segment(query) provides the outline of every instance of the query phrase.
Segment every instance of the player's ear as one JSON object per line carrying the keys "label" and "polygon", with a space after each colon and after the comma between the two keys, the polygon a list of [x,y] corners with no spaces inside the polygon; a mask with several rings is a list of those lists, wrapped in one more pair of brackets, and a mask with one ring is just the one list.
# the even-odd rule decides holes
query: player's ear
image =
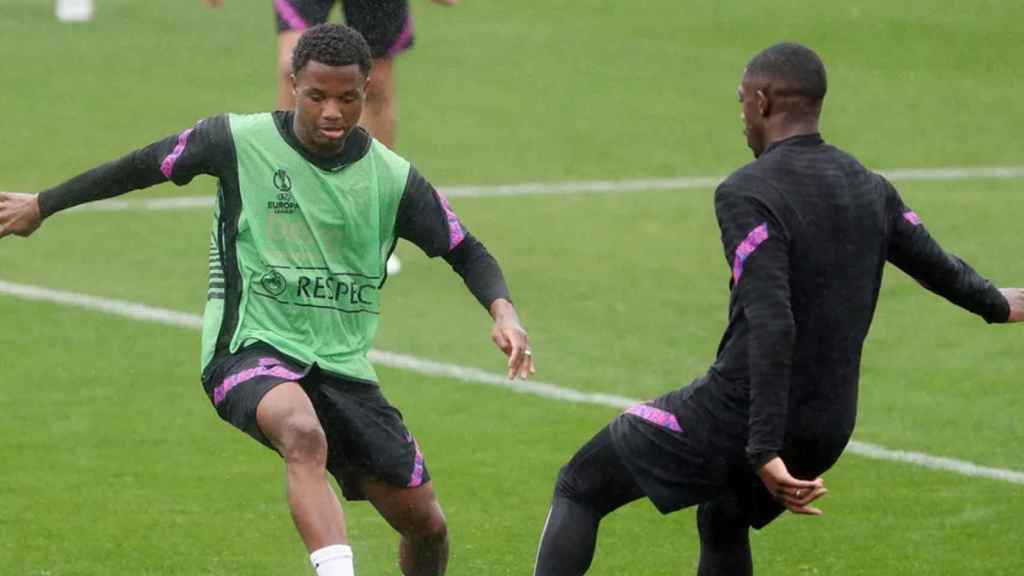
{"label": "player's ear", "polygon": [[294,73],[289,76],[292,88],[293,96],[297,96],[297,79]]}
{"label": "player's ear", "polygon": [[757,90],[755,97],[758,111],[761,117],[767,117],[771,111],[771,102],[764,90]]}

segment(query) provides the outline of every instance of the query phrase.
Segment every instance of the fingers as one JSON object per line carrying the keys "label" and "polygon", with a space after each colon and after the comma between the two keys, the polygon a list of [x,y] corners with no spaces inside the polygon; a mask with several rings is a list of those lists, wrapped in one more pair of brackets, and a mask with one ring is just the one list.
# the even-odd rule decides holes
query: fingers
{"label": "fingers", "polygon": [[492,338],[495,343],[507,356],[507,375],[510,380],[516,378],[527,379],[529,375],[535,372],[533,353],[529,345],[526,333],[521,327],[511,327],[496,326],[492,333]]}
{"label": "fingers", "polygon": [[814,501],[829,493],[821,478],[811,481],[802,481],[794,479],[779,486],[775,494],[776,499],[791,512],[806,515],[822,515],[821,510],[809,505]]}

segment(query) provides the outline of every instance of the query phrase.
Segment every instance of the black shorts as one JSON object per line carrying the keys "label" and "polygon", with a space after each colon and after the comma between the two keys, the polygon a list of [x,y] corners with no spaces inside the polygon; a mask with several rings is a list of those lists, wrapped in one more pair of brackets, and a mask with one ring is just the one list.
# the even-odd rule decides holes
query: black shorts
{"label": "black shorts", "polygon": [[[691,385],[626,410],[609,424],[613,443],[623,462],[645,494],[660,511],[666,514],[680,509],[725,497],[735,498],[748,517],[751,526],[757,529],[767,525],[785,510],[772,496],[751,469],[745,454],[746,430],[738,430],[734,423],[726,425],[706,408],[706,403],[694,398],[694,391],[708,382],[700,379]],[[810,480],[821,475],[836,462],[843,447],[816,441],[788,440],[780,456],[793,476]]]}
{"label": "black shorts", "polygon": [[360,488],[363,478],[373,478],[394,486],[413,488],[428,482],[430,478],[419,446],[405,426],[400,412],[387,402],[376,383],[352,379],[324,371],[315,365],[307,366],[267,345],[255,344],[232,354],[220,354],[212,360],[203,375],[203,387],[220,417],[270,448],[275,449],[257,426],[256,409],[263,396],[274,387],[285,382],[298,382],[309,396],[327,438],[328,446],[327,468],[337,480],[347,500],[366,499]]}
{"label": "black shorts", "polygon": [[[366,40],[374,58],[393,57],[412,46],[414,26],[407,0],[343,0],[341,4],[346,23],[361,33]],[[327,21],[335,0],[274,0],[278,33],[290,30],[299,31]]]}

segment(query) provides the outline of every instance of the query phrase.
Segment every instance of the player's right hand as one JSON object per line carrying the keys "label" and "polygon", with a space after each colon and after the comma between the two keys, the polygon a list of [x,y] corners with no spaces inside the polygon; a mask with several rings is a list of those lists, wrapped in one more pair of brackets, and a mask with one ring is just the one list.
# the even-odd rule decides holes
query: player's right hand
{"label": "player's right hand", "polygon": [[812,481],[800,480],[790,475],[786,466],[781,458],[775,457],[763,465],[757,472],[771,495],[790,512],[798,514],[813,515],[821,515],[823,511],[809,504],[828,493],[821,478]]}
{"label": "player's right hand", "polygon": [[1020,322],[1024,321],[1024,289],[1020,288],[1004,288],[999,290],[1006,299],[1009,306],[1010,313],[1007,322]]}
{"label": "player's right hand", "polygon": [[13,234],[19,236],[26,237],[30,235],[40,226],[42,219],[36,194],[0,192],[0,238]]}

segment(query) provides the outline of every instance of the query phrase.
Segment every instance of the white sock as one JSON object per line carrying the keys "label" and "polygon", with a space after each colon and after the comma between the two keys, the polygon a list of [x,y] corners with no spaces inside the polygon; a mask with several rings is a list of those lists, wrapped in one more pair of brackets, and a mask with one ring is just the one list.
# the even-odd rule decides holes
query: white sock
{"label": "white sock", "polygon": [[310,556],[311,561],[316,571],[318,576],[354,576],[353,554],[349,545],[332,545],[314,551]]}

